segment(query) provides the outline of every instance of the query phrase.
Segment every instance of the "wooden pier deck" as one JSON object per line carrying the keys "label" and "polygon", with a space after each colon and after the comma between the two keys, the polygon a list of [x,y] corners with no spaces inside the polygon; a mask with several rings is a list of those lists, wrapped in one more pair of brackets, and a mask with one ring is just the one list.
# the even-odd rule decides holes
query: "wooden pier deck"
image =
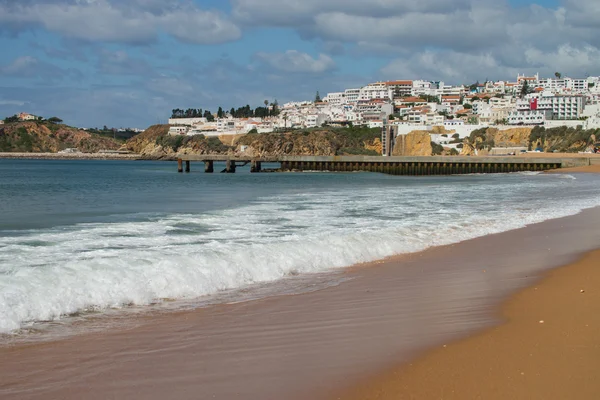
{"label": "wooden pier deck", "polygon": [[594,162],[589,157],[537,157],[515,156],[466,157],[460,156],[400,157],[366,156],[290,156],[268,157],[236,157],[217,155],[188,155],[178,159],[178,172],[191,172],[191,162],[204,162],[204,172],[210,173],[215,172],[214,162],[225,162],[225,168],[219,172],[235,173],[237,167],[250,164],[252,172],[261,172],[263,163],[277,163],[281,165],[275,171],[306,171],[349,172],[358,171],[383,173],[395,175],[445,175],[483,173],[501,173],[527,171],[541,171],[572,167],[587,166]]}

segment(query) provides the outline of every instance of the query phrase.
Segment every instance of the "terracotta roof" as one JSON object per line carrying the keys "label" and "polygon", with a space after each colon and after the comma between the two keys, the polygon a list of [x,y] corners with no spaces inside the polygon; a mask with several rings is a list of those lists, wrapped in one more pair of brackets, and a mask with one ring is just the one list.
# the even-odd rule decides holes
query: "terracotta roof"
{"label": "terracotta roof", "polygon": [[426,102],[426,100],[419,97],[408,97],[404,98],[398,100],[405,103],[409,103]]}
{"label": "terracotta roof", "polygon": [[412,87],[413,81],[389,81],[384,83],[389,86],[402,85],[411,85]]}

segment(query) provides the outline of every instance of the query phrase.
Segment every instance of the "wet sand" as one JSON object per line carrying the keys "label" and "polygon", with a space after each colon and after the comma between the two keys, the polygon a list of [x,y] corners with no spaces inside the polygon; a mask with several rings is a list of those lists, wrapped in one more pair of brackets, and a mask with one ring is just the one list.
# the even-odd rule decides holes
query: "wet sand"
{"label": "wet sand", "polygon": [[274,297],[256,301],[211,307],[201,310],[137,318],[131,329],[116,329],[81,335],[48,343],[24,344],[0,348],[0,399],[163,399],[167,398],[188,399],[325,399],[376,371],[388,371],[426,351],[500,323],[493,311],[499,302],[514,291],[535,283],[542,272],[577,259],[581,254],[597,247],[600,240],[600,209],[596,208],[575,216],[546,222],[515,231],[493,235],[398,258],[393,258],[366,268],[354,268],[344,275],[350,280],[332,288],[299,295]]}
{"label": "wet sand", "polygon": [[599,158],[599,163],[593,165],[581,167],[565,168],[557,170],[549,171],[547,172],[552,173],[560,173],[558,174],[567,173],[600,173],[600,160]]}
{"label": "wet sand", "polygon": [[543,281],[513,296],[503,307],[505,324],[468,339],[440,346],[407,366],[394,368],[345,391],[334,397],[340,399],[486,399],[493,400],[516,399],[600,399],[600,381],[597,376],[600,366],[600,250],[588,254],[579,261],[549,273]]}

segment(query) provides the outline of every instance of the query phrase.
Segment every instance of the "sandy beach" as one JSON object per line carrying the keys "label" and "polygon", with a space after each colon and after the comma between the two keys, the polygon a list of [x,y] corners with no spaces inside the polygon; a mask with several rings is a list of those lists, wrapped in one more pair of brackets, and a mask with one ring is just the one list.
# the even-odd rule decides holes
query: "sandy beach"
{"label": "sandy beach", "polygon": [[[600,209],[592,209],[575,216],[545,222],[514,231],[493,235],[388,260],[335,275],[343,280],[335,286],[299,295],[270,297],[255,301],[222,305],[188,312],[132,315],[122,327],[108,319],[111,328],[99,332],[83,333],[54,341],[38,343],[14,343],[0,347],[0,397],[4,399],[107,399],[213,399],[286,399],[329,398],[378,371],[387,371],[411,360],[417,355],[497,324],[499,320],[493,311],[499,302],[514,291],[533,284],[544,271],[573,261],[583,253],[595,248],[600,239]],[[553,316],[535,314],[535,329],[540,318],[545,318],[551,328]]]}
{"label": "sandy beach", "polygon": [[597,378],[597,372],[600,367],[600,290],[600,250],[588,254],[578,261],[549,273],[544,280],[512,297],[501,309],[506,323],[466,340],[442,345],[406,366],[394,368],[340,394],[334,398],[349,399],[556,399],[600,399],[600,382]]}

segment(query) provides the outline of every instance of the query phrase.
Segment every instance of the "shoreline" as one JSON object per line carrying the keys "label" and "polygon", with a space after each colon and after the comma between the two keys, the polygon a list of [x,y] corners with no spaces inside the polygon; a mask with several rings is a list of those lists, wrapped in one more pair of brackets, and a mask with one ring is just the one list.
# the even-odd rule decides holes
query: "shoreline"
{"label": "shoreline", "polygon": [[125,154],[103,153],[18,153],[14,153],[0,153],[0,159],[21,159],[44,160],[143,160],[140,154]]}
{"label": "shoreline", "polygon": [[68,398],[179,398],[244,398],[329,398],[331,393],[377,371],[387,370],[443,343],[467,336],[499,323],[494,310],[507,296],[537,280],[544,271],[570,261],[596,246],[599,239],[600,207],[571,216],[399,257],[348,270],[345,275],[350,279],[337,286],[310,293],[271,297],[244,303],[226,304],[166,315],[144,316],[134,321],[131,328],[83,334],[52,342],[20,345],[0,348],[0,373],[6,380],[0,384],[0,395],[6,398],[32,399],[53,397]]}
{"label": "shoreline", "polygon": [[497,400],[508,399],[560,399],[573,398],[594,399],[600,397],[600,384],[596,372],[600,366],[600,346],[597,341],[600,331],[600,248],[584,254],[577,260],[546,272],[533,284],[511,295],[500,307],[501,323],[458,340],[427,350],[412,361],[403,363],[365,379],[335,394],[330,398],[351,400],[422,399],[465,399],[476,398]]}

